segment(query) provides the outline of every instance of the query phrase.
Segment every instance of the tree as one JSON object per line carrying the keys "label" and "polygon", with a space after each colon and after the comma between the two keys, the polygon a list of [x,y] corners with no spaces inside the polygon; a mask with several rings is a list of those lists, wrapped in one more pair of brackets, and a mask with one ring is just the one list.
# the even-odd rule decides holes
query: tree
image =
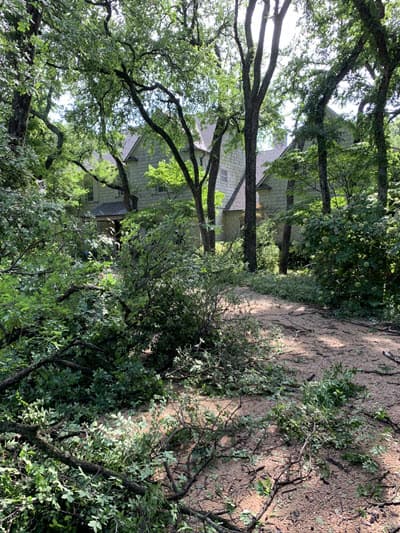
{"label": "tree", "polygon": [[[294,161],[293,166],[293,172],[287,182],[286,195],[286,212],[287,216],[284,221],[281,246],[279,258],[279,273],[286,275],[288,270],[289,257],[292,229],[292,222],[288,219],[294,206],[295,191],[296,183],[296,175],[300,170],[300,165],[298,161]],[[293,148],[301,152],[304,148],[305,140],[304,139],[296,139],[295,143],[292,144]]]}
{"label": "tree", "polygon": [[35,39],[38,35],[42,19],[42,13],[43,7],[36,2],[25,0],[22,4],[20,9],[14,4],[6,5],[4,21],[5,29],[5,41],[8,45],[7,61],[12,72],[16,74],[13,84],[12,97],[7,125],[8,133],[10,137],[10,145],[14,151],[25,142],[32,99],[34,70],[34,62],[36,50]]}
{"label": "tree", "polygon": [[[104,113],[95,128],[104,131],[101,122],[112,121],[113,114],[124,116],[127,124],[138,126],[145,124],[164,142],[175,159],[193,196],[203,247],[208,251],[214,248],[215,238],[214,234],[215,210],[214,199],[216,178],[218,171],[222,137],[226,131],[231,114],[225,103],[229,99],[229,94],[222,99],[218,80],[223,77],[216,48],[217,41],[227,24],[227,13],[220,5],[195,2],[146,2],[146,10],[141,2],[126,0],[119,4],[120,14],[116,13],[111,2],[86,3],[86,13],[77,12],[74,26],[60,28],[60,39],[70,39],[71,45],[79,46],[75,68],[79,74],[76,78],[77,87],[93,95],[97,93],[96,100],[101,103],[107,101],[103,107]],[[199,117],[203,123],[216,123],[208,165],[204,170],[197,159],[195,146],[198,135],[195,117]],[[202,191],[208,184],[208,208],[206,213],[202,200]],[[96,48],[92,43],[92,35],[96,35]]]}
{"label": "tree", "polygon": [[[239,0],[235,0],[235,11],[234,30],[235,40],[239,51],[241,67],[241,82],[243,98],[244,112],[245,175],[245,199],[244,258],[250,271],[257,270],[256,245],[256,169],[257,141],[261,108],[270,85],[277,64],[282,26],[284,18],[292,0],[284,0],[281,4],[280,0],[274,0],[272,10],[270,0],[262,0],[261,5],[261,20],[256,42],[254,38],[254,21],[256,9],[259,3],[255,0],[249,0],[246,4],[244,10],[244,31],[240,31],[240,15],[242,4]],[[268,20],[272,14],[273,24],[272,38],[268,65],[264,71],[263,66],[266,32]]]}
{"label": "tree", "polygon": [[373,133],[377,154],[377,173],[378,195],[379,202],[384,208],[387,204],[388,184],[388,146],[386,136],[386,107],[389,99],[395,91],[393,82],[400,65],[400,39],[397,26],[397,19],[399,6],[397,1],[391,4],[382,0],[351,0],[357,10],[363,25],[373,52],[373,58],[378,72],[372,97],[374,103],[373,118]]}

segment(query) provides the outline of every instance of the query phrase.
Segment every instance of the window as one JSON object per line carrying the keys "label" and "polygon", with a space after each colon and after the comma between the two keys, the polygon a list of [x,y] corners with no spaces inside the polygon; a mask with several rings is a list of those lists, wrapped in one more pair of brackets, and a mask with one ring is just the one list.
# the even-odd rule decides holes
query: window
{"label": "window", "polygon": [[220,172],[220,178],[221,182],[226,183],[228,182],[228,171],[225,169],[221,169]]}
{"label": "window", "polygon": [[157,185],[155,188],[155,192],[160,193],[168,192],[167,191],[167,187],[164,185]]}

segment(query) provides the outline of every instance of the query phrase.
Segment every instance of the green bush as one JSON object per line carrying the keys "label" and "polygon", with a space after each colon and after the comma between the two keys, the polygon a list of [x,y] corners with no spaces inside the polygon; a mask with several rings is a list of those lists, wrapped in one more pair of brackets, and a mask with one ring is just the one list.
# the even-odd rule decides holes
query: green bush
{"label": "green bush", "polygon": [[325,304],[324,292],[319,285],[315,277],[308,272],[290,272],[286,275],[259,272],[254,274],[250,274],[242,279],[254,290],[262,294],[268,294],[292,301],[316,304]]}
{"label": "green bush", "polygon": [[273,273],[278,271],[279,249],[275,242],[276,233],[274,224],[270,219],[266,219],[257,226],[257,264],[258,270],[273,272]]}
{"label": "green bush", "polygon": [[311,215],[306,222],[304,233],[304,243],[311,256],[312,269],[330,304],[339,307],[346,307],[351,310],[373,310],[383,306],[388,300],[394,305],[400,301],[400,268],[399,239],[400,221],[398,213],[384,215],[379,205],[372,198],[360,197],[347,206],[337,209],[329,215]]}
{"label": "green bush", "polygon": [[145,353],[145,362],[159,371],[163,371],[171,367],[178,351],[187,348],[191,350],[201,342],[207,346],[213,346],[222,322],[222,315],[231,298],[228,283],[232,278],[232,262],[229,256],[220,256],[200,253],[194,245],[186,220],[171,213],[161,224],[144,230],[135,223],[125,224],[125,236],[122,248],[120,269],[123,293],[131,310],[127,320],[138,347]]}

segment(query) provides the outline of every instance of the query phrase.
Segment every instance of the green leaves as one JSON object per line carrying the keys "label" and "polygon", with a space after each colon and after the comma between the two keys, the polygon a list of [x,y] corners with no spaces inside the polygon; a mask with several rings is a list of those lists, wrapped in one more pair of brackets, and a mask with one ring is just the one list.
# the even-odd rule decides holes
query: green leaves
{"label": "green leaves", "polygon": [[399,269],[398,260],[390,252],[399,240],[395,236],[398,221],[396,215],[384,216],[381,210],[374,200],[362,195],[346,207],[333,211],[332,215],[323,217],[312,215],[308,218],[305,228],[305,245],[312,258],[312,267],[319,283],[326,290],[326,296],[333,305],[373,310],[380,307],[386,302],[398,299],[398,289],[392,282]]}

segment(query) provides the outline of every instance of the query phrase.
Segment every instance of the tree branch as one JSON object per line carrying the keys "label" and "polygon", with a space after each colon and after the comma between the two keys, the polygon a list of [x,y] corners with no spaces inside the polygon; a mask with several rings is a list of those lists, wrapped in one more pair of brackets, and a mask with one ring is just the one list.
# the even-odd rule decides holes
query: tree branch
{"label": "tree branch", "polygon": [[0,393],[4,392],[8,388],[18,383],[28,376],[33,372],[38,369],[48,364],[56,363],[57,361],[73,347],[79,344],[81,342],[76,339],[62,349],[57,351],[56,354],[36,362],[0,382]]}

